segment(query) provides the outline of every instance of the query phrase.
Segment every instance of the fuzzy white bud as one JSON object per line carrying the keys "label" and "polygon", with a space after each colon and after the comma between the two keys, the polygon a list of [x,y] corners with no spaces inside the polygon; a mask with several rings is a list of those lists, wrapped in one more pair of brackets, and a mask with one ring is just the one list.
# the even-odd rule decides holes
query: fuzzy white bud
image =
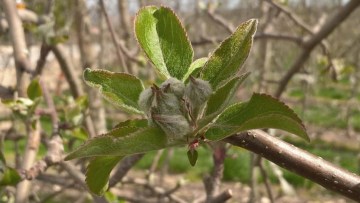
{"label": "fuzzy white bud", "polygon": [[180,115],[167,115],[153,114],[152,117],[153,121],[160,126],[161,129],[165,132],[168,137],[168,142],[173,142],[177,140],[181,140],[184,139],[185,135],[192,131],[188,121],[187,120],[184,116]]}
{"label": "fuzzy white bud", "polygon": [[190,78],[190,80],[188,84],[186,85],[185,92],[186,97],[188,98],[192,105],[196,106],[200,106],[204,104],[208,99],[212,92],[212,90],[211,86],[208,81],[205,81],[201,79],[195,78]]}
{"label": "fuzzy white bud", "polygon": [[176,97],[180,99],[182,98],[184,94],[185,86],[183,82],[175,78],[169,78],[169,79],[162,83],[160,87],[165,91],[163,92],[171,93],[175,94]]}

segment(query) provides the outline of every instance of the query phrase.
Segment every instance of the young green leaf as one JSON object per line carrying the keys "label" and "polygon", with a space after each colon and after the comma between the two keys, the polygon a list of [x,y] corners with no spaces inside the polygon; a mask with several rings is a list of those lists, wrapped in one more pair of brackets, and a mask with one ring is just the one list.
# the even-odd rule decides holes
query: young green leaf
{"label": "young green leaf", "polygon": [[213,141],[220,140],[235,133],[252,129],[267,128],[273,128],[283,130],[294,134],[309,141],[309,139],[304,126],[298,116],[287,106],[283,103],[267,95],[254,93],[250,101],[243,103],[238,103],[228,107],[210,127],[205,135],[206,138]]}
{"label": "young green leaf", "polygon": [[[96,157],[91,160],[87,168],[86,177],[86,181],[87,185],[91,192],[97,195],[102,195],[107,189],[109,176],[112,170],[116,165],[124,156],[102,156],[100,157]],[[114,138],[124,137],[129,135],[147,126],[148,124],[146,119],[138,119],[134,120],[128,120],[120,123],[112,130],[103,136],[111,136]]]}
{"label": "young green leaf", "polygon": [[143,113],[139,110],[137,102],[140,94],[144,89],[142,82],[135,76],[124,73],[114,73],[109,71],[103,70],[96,70],[86,69],[84,72],[84,79],[88,85],[98,88],[105,98],[111,102],[117,105],[126,111],[134,113]]}
{"label": "young green leaf", "polygon": [[234,78],[221,87],[215,92],[211,95],[207,103],[207,106],[205,114],[206,116],[219,113],[228,105],[230,101],[233,97],[237,90],[240,84],[246,79],[249,74],[250,73],[247,73],[240,76],[238,76]]}
{"label": "young green leaf", "polygon": [[226,81],[234,77],[239,71],[249,54],[252,44],[254,35],[256,31],[258,20],[252,19],[241,24],[230,37],[223,41],[210,57],[202,69],[201,74],[202,79],[209,81],[215,91],[222,84]]}
{"label": "young green leaf", "polygon": [[171,145],[167,143],[167,137],[164,132],[158,127],[149,127],[141,129],[129,134],[130,133],[125,132],[126,136],[121,136],[123,135],[116,136],[115,132],[126,130],[126,129],[111,131],[107,133],[102,136],[91,139],[71,153],[64,159],[68,160],[78,158],[100,156],[122,156],[140,153],[144,153],[150,151],[162,149],[166,147],[182,144],[185,143],[171,143]]}
{"label": "young green leaf", "polygon": [[187,71],[193,59],[193,51],[190,42],[180,21],[171,9],[164,7],[157,8],[157,7],[151,6],[143,8],[137,13],[135,21],[135,31],[136,37],[140,45],[159,73],[162,76],[166,78],[174,77],[181,80]]}
{"label": "young green leaf", "polygon": [[189,162],[191,165],[191,166],[195,166],[196,163],[198,158],[198,154],[197,150],[193,149],[194,150],[188,150],[187,154]]}
{"label": "young green leaf", "polygon": [[204,58],[200,58],[191,63],[191,64],[188,70],[184,76],[182,80],[184,82],[186,82],[188,79],[190,75],[191,75],[199,69],[202,68],[208,59],[207,57],[202,57]]}
{"label": "young green leaf", "polygon": [[27,94],[30,99],[33,100],[37,98],[42,96],[42,92],[41,87],[39,83],[39,79],[36,79],[32,80],[27,89]]}
{"label": "young green leaf", "polygon": [[[0,149],[0,168],[2,165],[6,165],[6,161],[2,151]],[[1,144],[3,143],[0,143],[0,148],[2,145]]]}
{"label": "young green leaf", "polygon": [[17,171],[15,169],[8,167],[6,167],[0,171],[0,186],[15,185],[22,180],[21,179],[21,178]]}
{"label": "young green leaf", "polygon": [[97,195],[103,195],[103,193],[107,190],[109,177],[112,170],[116,165],[123,157],[121,156],[103,156],[101,157],[96,157],[91,160],[87,168],[86,175],[86,183],[88,187],[91,192]]}

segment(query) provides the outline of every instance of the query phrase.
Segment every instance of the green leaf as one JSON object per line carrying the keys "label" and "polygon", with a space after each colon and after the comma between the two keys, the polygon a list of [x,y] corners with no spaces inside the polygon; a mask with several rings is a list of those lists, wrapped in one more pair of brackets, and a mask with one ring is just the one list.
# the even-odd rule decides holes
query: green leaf
{"label": "green leaf", "polygon": [[[0,149],[0,168],[2,164],[5,165],[6,165],[6,161],[2,151]],[[1,147],[1,142],[0,145]]]}
{"label": "green leaf", "polygon": [[190,42],[180,21],[171,9],[164,7],[159,8],[152,6],[142,8],[137,14],[135,21],[135,31],[136,37],[140,45],[148,57],[155,66],[160,75],[166,78],[173,77],[181,80],[187,71],[193,59],[193,51]]}
{"label": "green leaf", "polygon": [[[116,165],[124,156],[103,156],[101,157],[96,157],[91,160],[87,168],[86,177],[86,182],[90,191],[97,195],[101,195],[107,190],[108,184],[109,176],[112,170]],[[124,122],[119,123],[116,128],[105,134],[104,136],[110,136],[114,138],[124,137],[130,135],[135,132],[142,129],[142,128],[147,127],[148,124],[146,119],[137,119],[135,120],[128,120]]]}
{"label": "green leaf", "polygon": [[[166,147],[176,145],[171,143],[171,145],[167,143],[167,137],[161,129],[157,127],[151,127],[143,128],[136,130],[138,128],[125,127],[127,128],[122,128],[116,129],[107,133],[102,136],[91,139],[74,151],[69,154],[65,159],[68,160],[78,158],[100,156],[124,156],[133,154],[144,153],[150,151],[162,149]],[[128,132],[134,130],[133,134]]]}
{"label": "green leaf", "polygon": [[140,94],[144,89],[142,82],[135,76],[124,73],[116,73],[104,70],[96,70],[86,69],[84,72],[84,79],[88,85],[98,88],[105,98],[111,102],[117,105],[126,111],[133,113],[142,113],[138,107],[138,99]]}
{"label": "green leaf", "polygon": [[4,168],[6,169],[2,169],[3,171],[1,172],[0,170],[0,174],[2,173],[0,180],[0,186],[5,186],[10,185],[14,186],[15,185],[22,180],[21,179],[21,178],[17,171],[15,169],[8,167]]}
{"label": "green leaf", "polygon": [[107,190],[109,177],[112,170],[123,157],[121,156],[104,156],[102,157],[97,157],[91,160],[87,168],[86,175],[86,183],[88,187],[91,192],[97,195],[101,195]]}
{"label": "green leaf", "polygon": [[189,162],[191,165],[191,166],[195,166],[196,163],[198,158],[198,154],[197,150],[188,150],[187,154]]}
{"label": "green leaf", "polygon": [[183,82],[187,81],[187,80],[192,73],[196,72],[196,70],[200,69],[198,68],[202,68],[208,59],[207,57],[202,57],[204,58],[200,58],[191,63],[191,64],[188,70],[184,76],[182,80]]}
{"label": "green leaf", "polygon": [[27,94],[30,99],[33,100],[37,98],[42,96],[42,91],[41,87],[39,83],[39,79],[36,79],[32,80],[27,89]]}
{"label": "green leaf", "polygon": [[223,109],[227,107],[237,90],[240,84],[246,79],[249,74],[250,73],[247,73],[240,76],[238,76],[234,78],[221,87],[215,92],[211,95],[207,103],[207,107],[206,110],[205,115],[209,115],[216,114],[220,113]]}
{"label": "green leaf", "polygon": [[71,134],[73,137],[83,141],[86,141],[88,137],[88,135],[86,131],[83,127],[76,127],[78,128],[73,128],[75,129],[71,130]]}
{"label": "green leaf", "polygon": [[202,69],[201,74],[202,79],[209,81],[215,91],[222,83],[234,77],[239,71],[249,54],[252,44],[254,35],[256,31],[258,20],[252,19],[241,24],[230,37],[223,41],[217,49],[212,54],[207,62]]}
{"label": "green leaf", "polygon": [[205,135],[206,138],[213,141],[220,140],[235,133],[253,129],[266,128],[273,128],[283,130],[294,134],[309,141],[309,138],[306,132],[306,130],[299,117],[287,106],[283,103],[267,95],[254,93],[250,101],[243,103],[238,103],[233,105],[226,109],[210,127]]}

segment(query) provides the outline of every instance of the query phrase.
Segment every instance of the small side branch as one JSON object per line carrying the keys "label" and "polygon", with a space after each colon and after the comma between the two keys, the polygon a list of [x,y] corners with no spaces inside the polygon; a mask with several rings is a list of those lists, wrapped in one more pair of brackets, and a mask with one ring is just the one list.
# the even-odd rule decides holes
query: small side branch
{"label": "small side branch", "polygon": [[360,178],[358,175],[349,172],[331,163],[294,146],[276,138],[260,130],[253,130],[228,137],[223,140],[233,145],[241,147],[253,152],[286,169],[304,177],[326,188],[358,202],[360,201]]}
{"label": "small side branch", "polygon": [[115,47],[117,56],[119,61],[122,66],[124,72],[129,73],[129,71],[125,62],[123,54],[119,46],[117,45],[119,44],[117,39],[115,35],[115,31],[110,21],[110,19],[106,10],[105,5],[103,0],[101,0],[99,1],[101,9],[103,13],[109,30],[111,35],[111,38]]}

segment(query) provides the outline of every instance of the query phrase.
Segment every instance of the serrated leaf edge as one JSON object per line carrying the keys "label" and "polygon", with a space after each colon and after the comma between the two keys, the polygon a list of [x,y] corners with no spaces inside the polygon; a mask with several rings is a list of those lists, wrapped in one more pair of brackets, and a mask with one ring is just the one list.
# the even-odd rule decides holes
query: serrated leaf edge
{"label": "serrated leaf edge", "polygon": [[[111,95],[115,97],[116,98],[118,98],[118,96],[112,93],[106,93],[103,91],[103,87],[99,84],[94,83],[88,80],[86,80],[85,76],[85,72],[90,71],[88,72],[93,72],[95,71],[108,73],[112,75],[118,75],[116,74],[128,76],[136,79],[139,80],[143,90],[145,88],[141,80],[135,76],[127,73],[121,72],[112,72],[107,70],[101,69],[94,69],[86,68],[83,73],[83,79],[87,85],[98,89],[98,90],[105,99],[109,101],[109,102],[122,109],[129,113],[145,114],[144,113],[144,112],[132,106],[128,105],[124,103],[122,104],[114,103],[112,98],[107,95]],[[120,98],[119,101],[123,102],[122,98],[121,100]]]}

